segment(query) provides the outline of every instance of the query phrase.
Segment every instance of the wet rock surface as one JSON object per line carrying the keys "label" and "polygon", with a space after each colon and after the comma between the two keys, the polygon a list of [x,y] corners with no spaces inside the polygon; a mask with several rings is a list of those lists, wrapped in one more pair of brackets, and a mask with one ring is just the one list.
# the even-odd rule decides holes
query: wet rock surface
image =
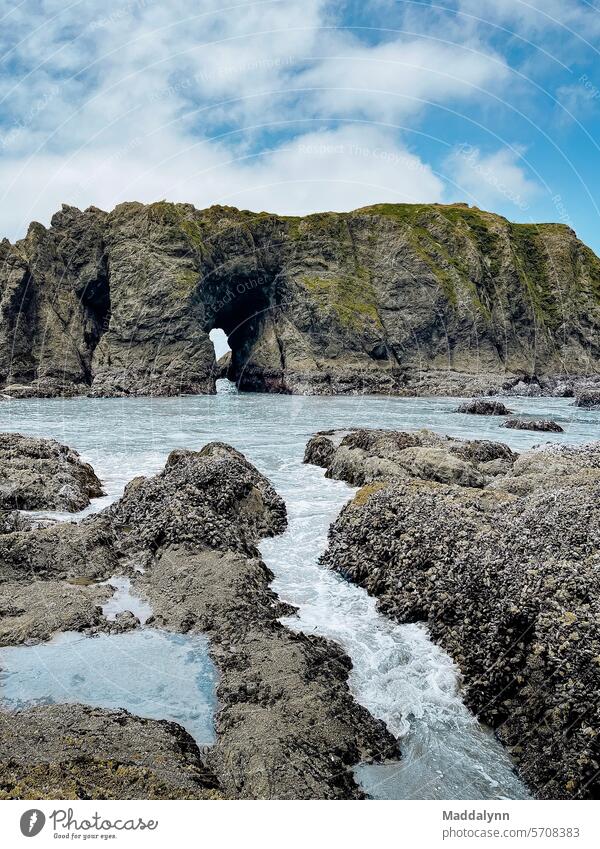
{"label": "wet rock surface", "polygon": [[125,711],[112,711],[78,705],[53,705],[37,707],[13,713],[0,713],[0,799],[202,799],[221,798],[215,777],[204,766],[194,740],[178,724],[136,717]]}
{"label": "wet rock surface", "polygon": [[513,412],[501,402],[489,399],[479,399],[479,398],[461,403],[455,412],[476,415],[493,415],[502,416],[509,415]]}
{"label": "wet rock surface", "polygon": [[64,580],[82,578],[89,580],[104,579],[113,574],[118,563],[114,545],[116,538],[113,527],[106,517],[100,516],[77,523],[56,523],[50,526],[4,534],[0,535],[0,580],[28,581],[57,579]]}
{"label": "wet rock surface", "polygon": [[0,509],[80,511],[90,504],[90,499],[103,495],[102,485],[89,464],[83,462],[76,451],[54,440],[25,436],[15,433],[1,433],[0,438]]}
{"label": "wet rock surface", "polygon": [[551,420],[539,419],[540,420],[515,418],[513,419],[508,419],[500,425],[505,428],[546,432],[562,433],[565,430],[559,424]]}
{"label": "wet rock surface", "polygon": [[380,480],[405,480],[416,478],[473,487],[483,487],[487,479],[509,470],[518,457],[507,445],[490,441],[462,440],[441,436],[429,430],[410,432],[358,429],[354,431],[319,433],[310,439],[306,448],[304,462],[325,467],[327,477],[344,480],[356,486]]}
{"label": "wet rock surface", "polygon": [[28,530],[32,527],[32,523],[30,519],[26,517],[17,510],[0,510],[0,534],[8,533],[12,533],[16,531],[23,531]]}
{"label": "wet rock surface", "polygon": [[0,534],[0,645],[14,645],[22,643],[33,643],[49,639],[57,632],[67,630],[83,631],[103,627],[104,619],[101,614],[101,604],[113,593],[109,587],[97,585],[112,575],[119,566],[119,559],[115,544],[117,539],[112,524],[104,517],[98,516],[79,523],[54,523],[46,527],[22,527],[21,523],[16,523],[17,529]]}
{"label": "wet rock surface", "polygon": [[[401,622],[426,621],[432,637],[452,656],[463,674],[465,702],[490,726],[512,755],[524,780],[540,798],[598,798],[599,754],[597,732],[600,722],[600,625],[598,617],[600,550],[600,445],[566,448],[552,447],[516,455],[502,445],[446,440],[446,452],[468,458],[486,478],[482,487],[442,482],[435,478],[374,475],[367,459],[379,462],[386,446],[413,441],[419,434],[359,432],[363,453],[352,466],[337,467],[335,458],[343,443],[328,459],[327,469],[344,471],[344,479],[366,483],[333,524],[324,563],[377,596],[382,611]],[[321,455],[323,436],[316,437]]]}
{"label": "wet rock surface", "polygon": [[19,581],[1,580],[0,585],[0,647],[25,643],[29,645],[48,640],[57,633],[63,631],[85,631],[102,626],[101,606],[113,593],[108,587],[95,584],[80,586],[67,581],[47,580]]}
{"label": "wet rock surface", "polygon": [[576,393],[575,398],[575,405],[580,408],[587,409],[600,409],[600,388],[595,389],[584,389]]}
{"label": "wet rock surface", "polygon": [[128,485],[122,498],[105,511],[120,535],[122,548],[151,553],[171,543],[201,547],[237,550],[254,555],[258,539],[284,531],[286,524],[285,505],[266,479],[237,451],[221,443],[212,442],[198,452],[177,449],[169,455],[163,472],[152,478],[136,478]]}
{"label": "wet rock surface", "polygon": [[[223,795],[235,798],[358,798],[362,795],[351,772],[356,762],[397,755],[397,743],[384,726],[354,701],[346,684],[351,663],[339,647],[319,637],[296,634],[279,623],[277,618],[294,612],[268,588],[272,577],[255,548],[261,537],[281,532],[286,526],[285,505],[268,482],[237,450],[214,442],[199,452],[173,451],[160,475],[132,480],[119,502],[78,524],[63,524],[0,535],[0,636],[4,645],[45,640],[60,630],[118,633],[140,625],[133,615],[122,615],[110,623],[102,614],[101,606],[111,589],[96,582],[122,573],[130,576],[133,589],[153,606],[152,625],[181,633],[202,632],[209,636],[211,653],[220,675],[218,690],[217,743],[194,764],[203,771],[207,763]],[[40,766],[24,743],[20,755],[17,740],[4,757],[0,785],[9,796],[32,792],[38,780],[64,795],[127,793],[128,781],[141,798],[158,798],[173,793],[202,795],[203,787],[171,784],[149,767],[145,774],[134,756],[137,730],[133,717],[122,722],[133,731],[118,739],[108,734],[100,765],[74,764],[60,755],[59,725],[53,721],[57,708],[45,706],[20,714],[22,723],[44,724],[44,711],[49,711],[48,738],[40,751],[49,753]],[[97,727],[116,722],[108,711],[94,712]],[[88,765],[90,770],[87,790],[77,789]],[[78,715],[84,726],[89,709],[77,706]],[[147,722],[148,735],[163,724]],[[120,784],[111,780],[114,770],[123,776]],[[121,763],[131,768],[126,775],[119,773]]]}

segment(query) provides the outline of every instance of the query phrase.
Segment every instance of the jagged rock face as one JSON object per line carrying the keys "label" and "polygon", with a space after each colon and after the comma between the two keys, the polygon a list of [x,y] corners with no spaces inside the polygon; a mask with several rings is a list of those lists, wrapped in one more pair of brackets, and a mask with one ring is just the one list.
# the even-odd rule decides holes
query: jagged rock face
{"label": "jagged rock face", "polygon": [[[403,460],[415,438],[423,446],[434,437],[426,432],[356,431],[337,440],[336,434],[318,435],[308,444],[306,460],[326,466],[329,476],[365,484],[332,525],[323,562],[377,597],[380,610],[400,622],[426,621],[431,637],[449,653],[462,671],[464,701],[493,729],[512,754],[524,780],[539,798],[597,798],[599,790],[597,726],[599,721],[600,665],[600,631],[598,619],[600,518],[600,443],[577,447],[550,447],[517,455],[501,444],[437,438],[438,450],[446,453],[447,463],[413,468]],[[464,475],[440,476],[439,470],[452,471],[457,455],[484,477],[484,487],[475,488]]]}
{"label": "jagged rock face", "polygon": [[138,477],[129,483],[122,498],[108,509],[107,513],[117,528],[128,528],[122,545],[132,549],[154,552],[160,547],[172,543],[187,545],[190,549],[211,547],[238,551],[252,556],[257,554],[256,543],[260,538],[281,533],[287,524],[285,504],[268,482],[239,452],[224,443],[214,442],[207,445],[199,452],[181,449],[172,451],[161,474],[151,478]]}
{"label": "jagged rock face", "polygon": [[53,217],[50,229],[32,223],[26,238],[15,245],[0,243],[0,380],[8,387],[34,383],[37,393],[165,394],[214,392],[216,368],[209,330],[220,326],[228,335],[232,351],[229,375],[243,389],[276,392],[320,393],[373,391],[391,393],[493,391],[534,375],[547,379],[597,372],[600,355],[600,260],[563,224],[519,225],[493,214],[459,205],[383,205],[341,214],[327,213],[295,218],[216,207],[201,211],[188,204],[122,204],[110,213],[66,207]]}
{"label": "jagged rock face", "polygon": [[0,509],[43,510],[53,509],[75,512],[88,506],[91,498],[98,497],[104,494],[101,483],[90,465],[82,461],[77,452],[55,440],[24,436],[17,433],[0,433]]}

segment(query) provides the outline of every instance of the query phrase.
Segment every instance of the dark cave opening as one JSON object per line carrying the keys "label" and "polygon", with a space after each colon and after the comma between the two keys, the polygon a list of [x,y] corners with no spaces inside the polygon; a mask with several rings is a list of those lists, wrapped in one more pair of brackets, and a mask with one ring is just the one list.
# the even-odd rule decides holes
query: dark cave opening
{"label": "dark cave opening", "polygon": [[80,355],[81,366],[87,383],[92,384],[92,360],[94,352],[103,334],[108,330],[111,314],[111,303],[109,277],[106,259],[103,258],[98,275],[95,279],[88,281],[79,294],[81,303],[85,314],[85,319],[83,327],[84,332],[85,354]]}
{"label": "dark cave opening", "polygon": [[208,324],[211,341],[219,343],[222,353],[220,358],[215,345],[215,356],[218,361],[227,353],[222,346],[225,337],[230,352],[227,372],[220,375],[229,379],[241,389],[247,388],[244,377],[249,358],[262,332],[265,321],[268,318],[271,306],[270,294],[263,282],[256,280],[244,280],[236,282],[232,280],[225,294],[206,311],[212,315]]}

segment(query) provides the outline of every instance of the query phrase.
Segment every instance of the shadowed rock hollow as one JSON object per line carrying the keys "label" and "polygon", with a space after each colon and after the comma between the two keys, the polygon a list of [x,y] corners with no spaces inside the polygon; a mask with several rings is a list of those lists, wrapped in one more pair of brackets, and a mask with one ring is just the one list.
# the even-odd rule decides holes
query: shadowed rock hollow
{"label": "shadowed rock hollow", "polygon": [[222,327],[233,349],[227,375],[243,390],[306,393],[376,392],[465,394],[540,381],[544,390],[572,391],[571,377],[597,373],[600,356],[600,260],[565,225],[514,225],[502,217],[462,205],[380,205],[348,213],[321,213],[300,218],[250,212],[219,206],[200,211],[188,204],[124,203],[108,213],[92,207],[83,212],[67,205],[53,217],[50,229],[33,222],[24,240],[0,243],[0,382],[11,396],[91,393],[98,395],[212,393],[217,372],[209,331]]}

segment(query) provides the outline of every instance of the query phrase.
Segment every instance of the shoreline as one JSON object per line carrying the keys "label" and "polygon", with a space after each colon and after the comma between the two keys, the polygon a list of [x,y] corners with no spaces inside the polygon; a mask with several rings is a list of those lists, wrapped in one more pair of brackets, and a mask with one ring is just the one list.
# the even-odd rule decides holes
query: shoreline
{"label": "shoreline", "polygon": [[[392,383],[384,384],[379,389],[368,381],[363,384],[359,377],[354,388],[346,382],[344,386],[324,384],[320,375],[315,375],[316,380],[303,376],[302,384],[295,390],[293,380],[288,390],[240,388],[239,395],[285,395],[324,398],[328,397],[409,398],[432,398],[441,397],[456,398],[483,397],[562,398],[576,398],[588,392],[600,393],[600,377],[598,373],[531,375],[503,373],[476,374],[433,370],[418,372],[414,375],[398,372],[395,378],[389,376]],[[93,398],[101,399],[118,398],[158,398],[211,397],[219,394],[215,386],[212,391],[192,392],[181,392],[176,385],[157,391],[97,392],[90,384],[64,384],[50,379],[45,387],[40,380],[25,384],[8,384],[0,389],[0,401],[5,400]]]}

